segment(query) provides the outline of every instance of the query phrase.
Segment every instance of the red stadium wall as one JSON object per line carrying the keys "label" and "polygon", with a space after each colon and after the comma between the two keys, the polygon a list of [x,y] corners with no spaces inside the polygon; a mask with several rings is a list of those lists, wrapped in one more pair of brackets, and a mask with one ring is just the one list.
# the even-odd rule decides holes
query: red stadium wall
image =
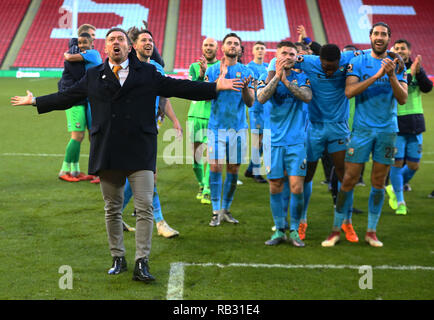
{"label": "red stadium wall", "polygon": [[15,35],[20,24],[23,19],[31,0],[2,0],[0,3],[0,28],[2,31],[2,36],[0,39],[0,65],[2,64],[3,60],[8,49]]}
{"label": "red stadium wall", "polygon": [[[375,6],[381,14],[376,14],[376,8],[373,9],[372,24],[382,21],[387,23],[391,28],[392,34],[390,47],[395,40],[402,38],[407,39],[412,45],[412,54],[414,58],[419,53],[422,57],[422,64],[428,74],[434,75],[434,58],[431,56],[434,49],[434,37],[432,31],[432,20],[434,16],[434,1],[418,0],[343,0],[344,8],[339,0],[318,0],[319,5],[322,18],[329,43],[334,43],[341,47],[349,44],[353,44],[362,49],[370,48],[369,39],[369,28],[364,28],[365,22],[364,14],[370,8],[360,8],[359,4],[370,6]],[[366,35],[367,43],[358,42],[353,40],[350,29],[353,29],[353,35],[358,32],[362,32]],[[344,11],[349,10],[356,12],[355,19],[347,23]]]}
{"label": "red stadium wall", "polygon": [[[180,0],[180,7],[175,62],[175,69],[180,70],[188,69],[189,65],[198,60],[201,55],[201,48],[202,42],[208,35],[220,42],[229,29],[241,36],[245,50],[243,64],[252,61],[252,48],[255,41],[259,40],[264,41],[269,49],[274,49],[279,41],[287,39],[295,42],[299,38],[295,28],[299,25],[304,25],[308,34],[312,37],[312,28],[305,0],[269,0],[270,6],[263,8],[261,0],[208,0],[208,11],[203,12],[205,0]],[[265,59],[267,63],[274,55],[274,51],[269,51]],[[288,29],[289,36],[285,37],[281,29]],[[278,3],[283,4],[283,9],[280,13],[281,7]],[[220,49],[217,58],[222,56]],[[281,14],[286,15],[286,22]],[[204,18],[208,16],[208,22]],[[262,28],[265,32],[261,33]],[[281,34],[281,38],[277,37]]]}
{"label": "red stadium wall", "polygon": [[[32,67],[63,68],[63,54],[68,48],[68,38],[53,38],[53,33],[57,31],[61,34],[64,30],[54,30],[68,24],[67,13],[61,6],[65,3],[69,4],[67,0],[43,0],[36,16],[13,66],[16,67]],[[98,29],[108,29],[114,26],[132,21],[138,21],[137,26],[140,26],[142,20],[147,20],[149,29],[153,32],[155,42],[160,51],[163,46],[164,35],[166,22],[168,0],[80,0],[80,3],[88,4],[85,11],[89,11],[89,8],[95,8],[94,12],[79,12],[78,17],[78,25],[85,23],[89,23],[93,25]],[[101,54],[104,60],[104,34],[97,31],[97,38],[94,43],[95,47]],[[137,17],[138,8],[142,13],[148,9],[148,17]],[[127,6],[136,4],[142,6]],[[133,25],[124,26],[125,29]]]}

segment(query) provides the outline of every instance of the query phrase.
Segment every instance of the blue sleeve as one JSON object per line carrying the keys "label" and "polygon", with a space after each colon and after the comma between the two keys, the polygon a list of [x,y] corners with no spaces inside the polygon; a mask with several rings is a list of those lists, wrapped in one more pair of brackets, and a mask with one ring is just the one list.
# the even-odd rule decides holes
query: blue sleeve
{"label": "blue sleeve", "polygon": [[164,76],[165,76],[165,72],[163,67],[157,62],[153,60],[150,60],[150,64],[154,65],[159,73],[163,75]]}
{"label": "blue sleeve", "polygon": [[305,73],[301,73],[299,76],[299,87],[305,86],[311,88],[311,84],[306,74]]}
{"label": "blue sleeve", "polygon": [[306,72],[311,70],[312,65],[316,62],[317,63],[319,62],[319,58],[318,56],[310,55],[301,55],[297,56],[296,62],[293,68],[300,69]]}
{"label": "blue sleeve", "polygon": [[341,55],[340,64],[341,66],[350,63],[351,59],[355,57],[356,56],[356,52],[350,51],[346,51],[348,52],[343,52]]}
{"label": "blue sleeve", "polygon": [[266,71],[264,74],[263,72],[259,78],[257,88],[262,88],[266,86],[265,82],[268,75]]}
{"label": "blue sleeve", "polygon": [[267,72],[274,71],[276,70],[275,66],[276,62],[276,58],[273,58],[270,62],[267,69]]}
{"label": "blue sleeve", "polygon": [[362,74],[360,66],[360,59],[359,57],[355,57],[351,59],[347,67],[346,77],[347,76],[356,76],[360,79],[362,78]]}
{"label": "blue sleeve", "polygon": [[[216,69],[217,64],[216,64],[208,68],[205,74],[205,80],[209,82],[213,82],[216,81],[218,76],[215,71]],[[219,63],[218,66],[220,66]]]}
{"label": "blue sleeve", "polygon": [[99,64],[103,61],[102,60],[98,51],[93,49],[89,50],[87,50],[84,52],[79,53],[81,54],[86,64],[87,63]]}

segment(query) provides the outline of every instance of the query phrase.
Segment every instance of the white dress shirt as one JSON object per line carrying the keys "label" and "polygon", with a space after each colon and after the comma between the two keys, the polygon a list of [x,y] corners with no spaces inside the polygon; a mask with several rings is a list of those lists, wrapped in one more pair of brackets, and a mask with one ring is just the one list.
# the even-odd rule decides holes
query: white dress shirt
{"label": "white dress shirt", "polygon": [[[122,69],[118,71],[120,85],[123,86],[124,83],[128,75],[129,71],[129,61],[128,59],[119,65],[123,68]],[[112,70],[113,70],[114,64],[112,64],[109,60],[109,65],[111,69]]]}

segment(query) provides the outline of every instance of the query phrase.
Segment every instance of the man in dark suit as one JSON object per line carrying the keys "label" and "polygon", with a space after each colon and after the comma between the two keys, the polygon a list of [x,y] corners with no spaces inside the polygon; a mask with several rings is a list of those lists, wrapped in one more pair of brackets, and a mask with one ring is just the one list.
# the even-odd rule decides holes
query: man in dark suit
{"label": "man in dark suit", "polygon": [[65,91],[35,98],[31,92],[27,90],[27,96],[16,96],[11,98],[12,105],[35,105],[39,114],[57,110],[64,110],[78,101],[88,98],[92,107],[92,126],[90,130],[91,141],[89,161],[89,174],[100,175],[102,193],[105,204],[105,217],[110,251],[114,261],[108,273],[115,275],[127,270],[123,240],[122,211],[124,185],[127,177],[132,188],[137,217],[136,226],[136,261],[133,279],[146,282],[154,281],[154,277],[149,272],[148,260],[150,254],[153,225],[153,214],[152,201],[157,151],[157,131],[155,117],[155,96],[176,97],[199,101],[215,99],[219,90],[238,90],[243,87],[243,83],[236,79],[226,79],[224,74],[215,83],[207,83],[173,79],[161,75],[153,65],[140,62],[132,51],[131,43],[125,31],[119,28],[112,28],[107,32],[104,49],[109,58],[102,64],[89,70],[79,83]]}

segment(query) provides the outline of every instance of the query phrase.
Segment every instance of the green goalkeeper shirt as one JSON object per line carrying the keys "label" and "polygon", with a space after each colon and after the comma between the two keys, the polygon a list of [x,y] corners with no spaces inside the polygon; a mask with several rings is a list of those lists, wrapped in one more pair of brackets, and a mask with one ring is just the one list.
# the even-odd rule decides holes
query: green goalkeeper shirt
{"label": "green goalkeeper shirt", "polygon": [[[209,119],[210,115],[211,107],[211,101],[192,101],[189,108],[188,117],[192,117],[205,119]],[[189,71],[189,75],[192,81],[204,81],[204,78],[199,78],[200,71],[200,67],[198,61],[190,65]],[[213,63],[207,63],[207,67],[211,66],[218,62],[218,60]]]}

